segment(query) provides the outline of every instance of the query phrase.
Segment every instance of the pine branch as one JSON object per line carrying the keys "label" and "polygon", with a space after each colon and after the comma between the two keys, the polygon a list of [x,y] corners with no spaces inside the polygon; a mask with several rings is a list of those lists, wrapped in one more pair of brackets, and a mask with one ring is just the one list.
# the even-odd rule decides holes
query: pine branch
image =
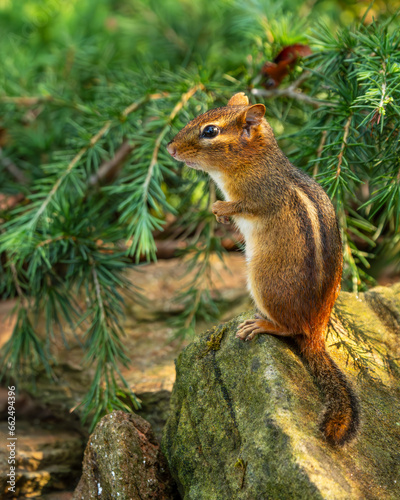
{"label": "pine branch", "polygon": [[171,123],[179,112],[185,105],[190,98],[198,91],[204,89],[204,85],[200,83],[191,88],[186,92],[182,95],[180,99],[171,112],[166,121],[165,125],[157,137],[156,140],[147,175],[143,184],[143,199],[145,203],[147,201],[150,182],[153,175],[154,168],[157,163],[158,159],[158,155],[161,144],[168,130]]}
{"label": "pine branch", "polygon": [[[129,155],[134,150],[134,145],[131,144],[125,139],[121,145],[110,160],[103,163],[99,168],[96,173],[91,176],[88,182],[90,186],[94,186],[105,181],[109,181],[116,177],[120,168]],[[152,100],[156,100],[164,98],[170,95],[166,92],[145,95],[143,98],[124,109],[120,116],[125,118],[130,114],[136,111],[141,106]]]}
{"label": "pine branch", "polygon": [[320,162],[319,159],[320,160],[327,136],[327,130],[323,130],[321,137],[320,143],[319,143],[317,151],[317,159],[318,161],[316,162],[313,171],[313,177],[317,177]]}
{"label": "pine branch", "polygon": [[[84,154],[98,142],[110,129],[113,123],[112,120],[107,120],[103,126],[90,140],[88,144],[80,149],[80,150],[68,165],[66,169],[56,182],[44,201],[40,208],[34,216],[34,221],[37,221],[46,209],[52,198],[53,198],[63,181],[74,168],[78,165]],[[138,101],[131,104],[122,111],[121,115],[125,118],[131,113],[137,110],[142,105],[150,100],[159,99],[165,96],[159,93],[160,94],[153,94],[147,95]]]}
{"label": "pine branch", "polygon": [[133,151],[134,147],[128,140],[124,140],[121,145],[110,160],[103,163],[99,168],[96,173],[91,176],[88,182],[90,186],[94,186],[100,183],[109,182],[117,176],[120,169],[132,151]]}
{"label": "pine branch", "polygon": [[49,238],[45,240],[42,241],[36,245],[36,248],[40,248],[51,244],[58,241],[69,239],[76,241],[76,238],[73,236],[64,234],[53,238]]}
{"label": "pine branch", "polygon": [[[386,81],[384,81],[382,85],[382,94],[381,99],[378,106],[379,110],[384,110],[384,103],[386,96]],[[379,120],[378,123],[379,125]],[[384,69],[385,71],[385,68]]]}
{"label": "pine branch", "polygon": [[69,164],[66,169],[63,173],[58,179],[44,201],[40,208],[37,212],[34,217],[34,221],[37,221],[46,209],[48,205],[56,193],[63,181],[67,176],[79,162],[84,154],[100,140],[109,130],[113,121],[108,120],[103,126],[90,140],[88,145],[83,147],[77,154]]}
{"label": "pine branch", "polygon": [[161,99],[166,97],[170,94],[167,92],[162,92],[160,93],[148,94],[146,95],[141,99],[133,103],[132,104],[125,108],[121,114],[123,117],[127,117],[130,114],[135,111],[141,106],[148,102],[148,101]]}
{"label": "pine branch", "polygon": [[99,282],[96,270],[94,265],[92,263],[92,269],[93,281],[94,281],[97,300],[101,313],[101,319],[104,324],[106,320],[103,301],[101,295],[101,291]]}
{"label": "pine branch", "polygon": [[251,89],[251,93],[256,96],[267,98],[286,97],[304,102],[311,105],[316,108],[320,107],[321,105],[334,106],[336,105],[330,102],[322,101],[313,98],[303,93],[299,89],[300,85],[310,76],[309,72],[305,71],[302,75],[289,86],[285,88],[278,88],[271,90],[258,89],[256,88]]}
{"label": "pine branch", "polygon": [[[49,95],[45,96],[0,96],[0,102],[7,103],[15,104],[19,106],[26,107],[31,107],[45,102],[56,101],[56,99],[52,96]],[[64,105],[64,101],[59,101],[62,102]]]}
{"label": "pine branch", "polygon": [[345,124],[343,138],[340,152],[338,156],[338,163],[336,171],[336,178],[338,178],[341,172],[341,166],[343,158],[344,151],[346,146],[352,118],[353,117],[353,113],[351,113],[348,118]]}
{"label": "pine branch", "polygon": [[15,179],[20,184],[24,185],[28,184],[28,180],[22,170],[18,167],[8,158],[3,155],[3,151],[1,147],[0,148],[0,162],[9,172]]}
{"label": "pine branch", "polygon": [[9,264],[12,274],[14,284],[18,295],[24,308],[27,308],[29,304],[27,299],[24,293],[23,292],[18,279],[18,274],[14,263],[9,260]]}
{"label": "pine branch", "polygon": [[0,96],[0,102],[7,104],[13,104],[19,107],[26,108],[32,108],[36,107],[40,104],[45,104],[47,103],[55,105],[60,108],[71,108],[79,111],[84,113],[88,113],[100,114],[96,111],[92,111],[90,108],[86,107],[78,102],[73,102],[55,97],[51,95],[47,95],[45,96]]}

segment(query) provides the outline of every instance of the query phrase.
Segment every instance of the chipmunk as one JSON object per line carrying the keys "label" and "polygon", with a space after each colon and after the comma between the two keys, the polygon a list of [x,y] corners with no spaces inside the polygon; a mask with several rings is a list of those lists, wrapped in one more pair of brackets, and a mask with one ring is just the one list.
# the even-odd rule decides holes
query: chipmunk
{"label": "chipmunk", "polygon": [[342,271],[342,243],[335,211],[329,198],[320,185],[302,171],[293,166],[280,149],[270,126],[264,118],[266,107],[262,104],[250,105],[245,93],[236,93],[226,106],[210,110],[189,122],[167,146],[167,150],[176,160],[185,162],[189,167],[206,171],[221,190],[226,201],[216,201],[211,208],[219,223],[228,223],[231,216],[244,236],[248,275],[248,288],[259,313],[240,324],[236,335],[239,339],[249,341],[259,333],[293,338],[325,396],[325,408],[320,428],[330,444],[342,445],[354,436],[359,424],[359,404],[345,377],[326,351],[325,336],[332,308],[339,293]]}

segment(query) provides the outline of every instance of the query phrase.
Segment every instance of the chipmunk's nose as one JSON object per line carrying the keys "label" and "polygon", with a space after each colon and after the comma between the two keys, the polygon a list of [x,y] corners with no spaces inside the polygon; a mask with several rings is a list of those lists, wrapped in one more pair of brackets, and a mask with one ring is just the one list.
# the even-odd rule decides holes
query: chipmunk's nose
{"label": "chipmunk's nose", "polygon": [[167,146],[167,150],[172,157],[175,157],[177,152],[176,148],[173,144],[173,141],[170,141]]}

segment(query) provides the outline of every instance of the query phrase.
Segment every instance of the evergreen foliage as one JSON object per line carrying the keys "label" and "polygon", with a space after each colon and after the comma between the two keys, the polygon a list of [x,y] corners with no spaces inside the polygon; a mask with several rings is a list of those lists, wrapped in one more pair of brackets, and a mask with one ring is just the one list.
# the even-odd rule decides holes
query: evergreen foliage
{"label": "evergreen foliage", "polygon": [[370,260],[378,256],[387,263],[389,255],[399,267],[398,236],[400,209],[400,166],[399,159],[400,109],[398,105],[400,97],[400,35],[395,22],[397,16],[386,21],[343,28],[335,34],[326,26],[322,25],[311,34],[310,40],[315,48],[315,56],[307,62],[312,73],[312,86],[326,102],[312,114],[306,127],[292,136],[298,148],[293,154],[294,161],[300,166],[304,166],[322,185],[334,201],[342,230],[347,267],[345,277],[352,280],[355,293],[363,281],[373,282],[367,272],[371,265]]}
{"label": "evergreen foliage", "polygon": [[[369,280],[368,269],[373,258],[387,252],[398,262],[400,197],[399,132],[399,39],[397,18],[352,24],[335,32],[330,24],[316,23],[327,3],[315,8],[297,1],[295,14],[289,14],[294,2],[247,2],[220,0],[215,2],[153,1],[119,2],[89,0],[85,2],[14,2],[0,1],[1,54],[0,83],[0,182],[2,197],[0,208],[0,293],[3,298],[17,297],[17,321],[12,336],[2,350],[1,375],[20,378],[42,366],[52,374],[51,338],[63,334],[64,323],[76,332],[95,375],[84,402],[84,414],[94,422],[103,412],[123,407],[124,395],[129,395],[135,408],[139,404],[121,375],[120,366],[128,363],[120,324],[123,313],[123,293],[131,293],[140,301],[140,294],[126,278],[126,271],[156,257],[155,234],[164,230],[167,214],[174,214],[174,236],[189,241],[183,255],[196,271],[194,281],[176,298],[186,306],[183,313],[173,321],[178,336],[192,334],[199,318],[217,318],[219,306],[210,294],[211,255],[216,252],[222,259],[223,249],[210,208],[218,195],[206,176],[192,172],[173,161],[164,148],[169,139],[192,118],[213,106],[224,105],[233,93],[245,90],[259,102],[266,99],[268,117],[291,161],[315,175],[336,203],[345,243],[345,277],[357,289]],[[315,54],[298,65],[278,90],[264,91],[259,85],[258,73],[263,62],[271,59],[284,45],[309,42]],[[36,331],[36,314],[43,310],[47,322],[44,339]],[[300,11],[309,20],[298,20]]]}

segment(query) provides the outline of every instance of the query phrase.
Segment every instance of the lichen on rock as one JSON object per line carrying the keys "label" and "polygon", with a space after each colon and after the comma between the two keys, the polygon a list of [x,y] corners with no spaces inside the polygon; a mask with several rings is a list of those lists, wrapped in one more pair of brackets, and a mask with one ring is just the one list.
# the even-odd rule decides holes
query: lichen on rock
{"label": "lichen on rock", "polygon": [[[164,430],[163,449],[182,497],[186,500],[262,499],[285,500],[344,499],[400,499],[400,384],[395,372],[388,374],[384,352],[399,358],[400,304],[400,284],[390,288],[377,288],[357,297],[348,293],[341,294],[335,307],[336,318],[342,318],[345,325],[351,325],[355,333],[337,343],[329,336],[327,343],[330,354],[349,380],[360,400],[362,410],[360,431],[355,439],[341,448],[328,445],[317,427],[324,403],[315,384],[292,342],[264,334],[252,342],[244,343],[234,337],[238,324],[255,312],[244,314],[228,323],[198,337],[180,354],[176,364],[176,379],[171,400],[171,414]],[[364,347],[364,364],[349,362],[349,349],[344,348],[347,344],[364,342],[363,332],[370,343],[380,346],[376,351]]]}

